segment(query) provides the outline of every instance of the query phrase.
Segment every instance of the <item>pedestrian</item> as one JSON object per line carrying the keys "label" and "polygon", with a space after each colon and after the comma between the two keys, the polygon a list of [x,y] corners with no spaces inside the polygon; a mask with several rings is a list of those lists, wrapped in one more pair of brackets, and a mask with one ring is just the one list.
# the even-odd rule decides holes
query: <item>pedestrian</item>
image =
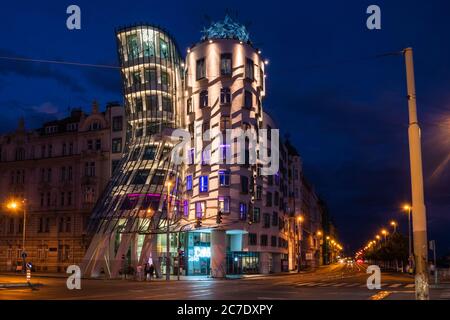
{"label": "pedestrian", "polygon": [[155,271],[154,265],[152,263],[149,267],[150,279],[152,279]]}
{"label": "pedestrian", "polygon": [[136,269],[137,269],[136,276],[137,280],[140,281],[142,280],[142,265],[138,265]]}
{"label": "pedestrian", "polygon": [[148,279],[148,275],[150,274],[150,265],[147,263],[149,262],[145,263],[144,267],[145,281],[149,280]]}

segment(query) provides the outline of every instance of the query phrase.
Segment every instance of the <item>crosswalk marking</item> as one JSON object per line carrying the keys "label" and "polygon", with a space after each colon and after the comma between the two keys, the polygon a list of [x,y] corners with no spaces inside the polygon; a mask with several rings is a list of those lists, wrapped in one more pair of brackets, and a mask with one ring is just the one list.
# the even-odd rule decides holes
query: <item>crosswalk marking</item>
{"label": "crosswalk marking", "polygon": [[409,284],[404,287],[406,288],[411,288],[415,287],[415,284]]}
{"label": "crosswalk marking", "polygon": [[358,283],[354,283],[347,286],[348,287],[355,287],[361,285]]}
{"label": "crosswalk marking", "polygon": [[403,285],[398,283],[397,284],[393,284],[388,287],[390,288],[397,288]]}
{"label": "crosswalk marking", "polygon": [[340,283],[333,285],[333,287],[339,287],[347,285],[347,283]]}

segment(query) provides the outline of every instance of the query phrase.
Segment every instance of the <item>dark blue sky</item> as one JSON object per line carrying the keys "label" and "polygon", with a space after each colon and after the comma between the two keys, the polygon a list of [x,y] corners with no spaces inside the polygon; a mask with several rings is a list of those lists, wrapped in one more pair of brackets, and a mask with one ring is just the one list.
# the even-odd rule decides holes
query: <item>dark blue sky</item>
{"label": "dark blue sky", "polygon": [[[355,248],[371,237],[391,219],[397,219],[404,228],[407,220],[400,210],[401,204],[410,200],[409,162],[407,140],[407,106],[403,57],[370,58],[376,55],[412,46],[415,51],[416,74],[419,114],[423,132],[423,152],[430,239],[436,239],[441,254],[450,250],[450,164],[444,166],[433,177],[433,172],[450,154],[450,19],[450,2],[445,0],[421,1],[266,1],[227,1],[221,4],[215,1],[172,1],[95,1],[10,1],[2,3],[0,14],[1,39],[0,56],[16,56],[40,59],[57,59],[87,63],[118,64],[113,28],[137,22],[149,22],[162,25],[175,36],[182,51],[200,38],[200,31],[208,22],[206,15],[215,20],[223,18],[226,11],[237,12],[238,20],[249,25],[252,40],[270,61],[268,68],[268,95],[265,105],[298,148],[303,158],[306,176],[316,187],[317,191],[328,203],[337,223],[344,242]],[[96,98],[102,105],[109,101],[122,101],[120,78],[117,70],[99,69],[32,63],[13,63],[0,60],[0,106],[2,114],[0,125],[3,131],[13,130],[19,116],[25,115],[28,127],[38,126],[43,120],[65,115],[69,107],[82,107],[89,111],[91,101]],[[66,27],[66,7],[71,4],[80,5],[82,13],[82,30],[70,32]],[[382,8],[382,31],[369,31],[366,27],[366,8],[372,3]]]}

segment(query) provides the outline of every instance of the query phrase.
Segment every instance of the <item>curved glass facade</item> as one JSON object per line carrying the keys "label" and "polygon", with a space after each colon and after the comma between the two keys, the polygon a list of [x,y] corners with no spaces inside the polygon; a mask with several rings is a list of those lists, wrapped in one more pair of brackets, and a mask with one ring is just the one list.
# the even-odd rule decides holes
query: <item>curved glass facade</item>
{"label": "curved glass facade", "polygon": [[166,215],[167,181],[172,181],[170,202],[171,212],[177,213],[179,204],[177,197],[179,186],[178,172],[169,159],[173,144],[170,138],[171,130],[180,126],[180,109],[182,90],[181,56],[175,42],[168,33],[157,27],[149,25],[138,25],[117,30],[116,35],[119,59],[121,70],[127,128],[127,142],[122,160],[101,199],[94,210],[89,228],[95,233],[111,233],[120,231],[146,233],[167,223]]}

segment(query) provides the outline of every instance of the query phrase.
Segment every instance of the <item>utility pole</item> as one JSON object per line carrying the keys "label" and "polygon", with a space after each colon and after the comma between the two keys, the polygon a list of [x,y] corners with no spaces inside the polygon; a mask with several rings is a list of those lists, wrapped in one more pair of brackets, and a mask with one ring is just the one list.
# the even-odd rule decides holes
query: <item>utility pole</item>
{"label": "utility pole", "polygon": [[409,119],[409,127],[408,131],[410,156],[411,181],[412,193],[412,213],[413,233],[415,264],[416,268],[415,273],[415,288],[416,300],[429,300],[428,268],[428,249],[427,234],[426,211],[424,200],[422,163],[420,129],[418,122],[416,102],[416,97],[414,73],[413,52],[412,48],[407,48],[403,51],[405,59],[408,97]]}
{"label": "utility pole", "polygon": [[170,192],[171,182],[168,182],[167,187],[167,206],[166,219],[167,223],[166,236],[166,280],[169,281],[170,279],[170,261],[171,263],[170,254]]}

